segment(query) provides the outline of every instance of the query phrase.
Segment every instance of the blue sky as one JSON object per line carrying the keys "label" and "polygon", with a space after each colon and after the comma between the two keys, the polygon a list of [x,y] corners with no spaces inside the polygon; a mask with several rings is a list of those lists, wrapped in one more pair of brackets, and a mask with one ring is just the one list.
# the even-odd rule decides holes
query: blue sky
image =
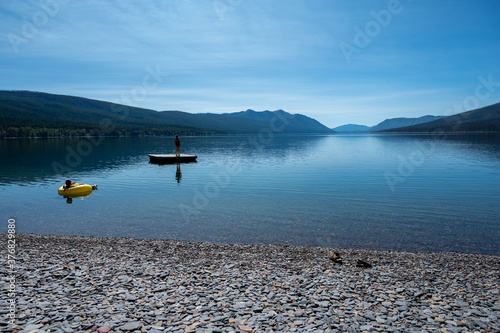
{"label": "blue sky", "polygon": [[[330,127],[351,123],[372,125],[391,117],[416,117],[428,114],[452,114],[472,106],[484,106],[500,102],[500,78],[500,0],[472,1],[376,0],[354,1],[332,0],[230,0],[126,1],[26,0],[0,2],[0,90],[30,90],[73,95],[160,110],[179,110],[195,113],[219,113],[246,110],[283,110],[310,116]],[[488,88],[477,89],[485,80],[492,82]]]}

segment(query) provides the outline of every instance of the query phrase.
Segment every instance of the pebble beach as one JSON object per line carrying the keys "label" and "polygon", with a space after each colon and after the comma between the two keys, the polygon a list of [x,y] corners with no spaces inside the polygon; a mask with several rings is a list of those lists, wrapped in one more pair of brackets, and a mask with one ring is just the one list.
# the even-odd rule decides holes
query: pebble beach
{"label": "pebble beach", "polygon": [[[146,333],[181,332],[500,332],[500,256],[456,253],[419,253],[271,245],[220,244],[167,240],[15,234],[16,256],[15,281],[10,279],[11,274],[7,264],[7,234],[1,234],[2,257],[0,263],[2,296],[0,310],[0,330],[4,332],[141,332]],[[11,283],[15,283],[15,311],[9,308],[12,300],[7,297]],[[332,261],[331,254],[336,252],[338,256]]]}

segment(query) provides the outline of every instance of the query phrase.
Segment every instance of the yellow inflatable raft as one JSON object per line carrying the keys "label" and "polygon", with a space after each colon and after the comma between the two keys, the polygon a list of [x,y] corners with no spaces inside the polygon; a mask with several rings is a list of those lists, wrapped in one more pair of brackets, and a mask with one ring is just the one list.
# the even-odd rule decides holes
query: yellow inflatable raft
{"label": "yellow inflatable raft", "polygon": [[89,195],[96,186],[95,184],[94,186],[87,184],[82,184],[72,183],[71,187],[66,189],[62,185],[58,190],[58,194],[62,196],[69,197],[81,196],[85,196]]}

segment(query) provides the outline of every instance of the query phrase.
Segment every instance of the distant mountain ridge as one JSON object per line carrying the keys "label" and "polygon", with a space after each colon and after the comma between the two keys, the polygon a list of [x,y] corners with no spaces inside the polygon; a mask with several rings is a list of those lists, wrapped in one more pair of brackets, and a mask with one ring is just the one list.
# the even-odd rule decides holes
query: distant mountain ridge
{"label": "distant mountain ridge", "polygon": [[422,132],[426,133],[437,132],[500,132],[500,102],[492,105],[477,109],[449,116],[429,122],[406,127],[383,130],[383,132]]}
{"label": "distant mountain ridge", "polygon": [[395,118],[387,119],[380,123],[370,128],[370,132],[375,132],[384,130],[389,129],[405,127],[428,122],[443,118],[445,116],[437,116],[428,115],[417,118]]}
{"label": "distant mountain ridge", "polygon": [[405,127],[417,124],[425,123],[443,118],[445,116],[437,116],[427,115],[417,118],[403,118],[405,117],[387,119],[378,124],[374,126],[370,127],[364,125],[348,124],[333,128],[334,131],[347,133],[358,132],[374,132],[392,129],[396,128]]}
{"label": "distant mountain ridge", "polygon": [[365,125],[349,124],[345,124],[347,125],[343,125],[333,128],[334,131],[341,133],[347,133],[364,132],[368,132],[370,128],[370,127]]}
{"label": "distant mountain ridge", "polygon": [[[500,132],[500,102],[492,105],[476,109],[449,116],[431,116],[429,115],[417,118],[397,118],[387,119],[380,123],[369,128],[364,132],[395,133],[435,133],[439,132],[450,133],[454,132],[458,133],[471,132]],[[332,128],[339,133],[346,132],[355,132],[356,129],[363,129],[362,125],[354,125],[350,124]]]}
{"label": "distant mountain ridge", "polygon": [[452,116],[425,116],[417,118],[397,118],[387,119],[372,127],[361,125],[349,124],[330,129],[312,118],[299,114],[291,114],[282,110],[270,111],[257,111],[251,110],[222,114],[194,114],[181,111],[158,111],[78,97],[27,91],[0,91],[0,137],[46,137],[100,135],[171,135],[176,133],[186,135],[199,135],[223,133],[258,133],[262,131],[289,133],[384,132],[468,132],[472,131],[483,132],[500,131],[500,103]]}
{"label": "distant mountain ridge", "polygon": [[[195,114],[179,111],[157,111],[78,97],[26,91],[0,91],[0,137],[21,136],[19,137],[77,135],[171,135],[176,133],[189,135],[223,133],[258,133],[262,130],[271,127],[273,117],[279,118],[273,122],[276,131],[287,133],[297,132],[302,133],[333,133],[332,130],[313,119],[299,114],[290,114],[282,110],[258,112],[251,110],[229,114]],[[105,119],[109,126],[104,131],[102,123]]]}
{"label": "distant mountain ridge", "polygon": [[278,131],[282,126],[287,132],[296,133],[301,133],[305,131],[312,133],[332,133],[333,131],[316,120],[301,114],[290,114],[282,110],[270,111],[267,110],[258,112],[250,109],[248,110],[234,113],[224,114],[235,118],[253,120],[268,124],[269,127],[273,127]]}

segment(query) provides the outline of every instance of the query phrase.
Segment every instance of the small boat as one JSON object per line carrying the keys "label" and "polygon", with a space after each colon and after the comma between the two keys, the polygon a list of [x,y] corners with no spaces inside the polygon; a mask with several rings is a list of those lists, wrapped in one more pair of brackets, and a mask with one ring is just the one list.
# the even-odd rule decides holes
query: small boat
{"label": "small boat", "polygon": [[93,192],[91,191],[97,189],[97,185],[81,184],[73,183],[71,187],[66,189],[63,184],[58,190],[58,194],[62,196],[75,198],[76,197],[84,197],[89,195]]}
{"label": "small boat", "polygon": [[74,194],[68,195],[70,194],[60,195],[69,200],[68,203],[71,203],[71,199],[84,198],[89,196],[94,192],[91,190],[87,192],[83,192],[79,194]]}
{"label": "small boat", "polygon": [[150,162],[150,163],[163,164],[185,163],[196,162],[197,156],[195,155],[182,154],[178,155],[172,154],[149,154]]}

